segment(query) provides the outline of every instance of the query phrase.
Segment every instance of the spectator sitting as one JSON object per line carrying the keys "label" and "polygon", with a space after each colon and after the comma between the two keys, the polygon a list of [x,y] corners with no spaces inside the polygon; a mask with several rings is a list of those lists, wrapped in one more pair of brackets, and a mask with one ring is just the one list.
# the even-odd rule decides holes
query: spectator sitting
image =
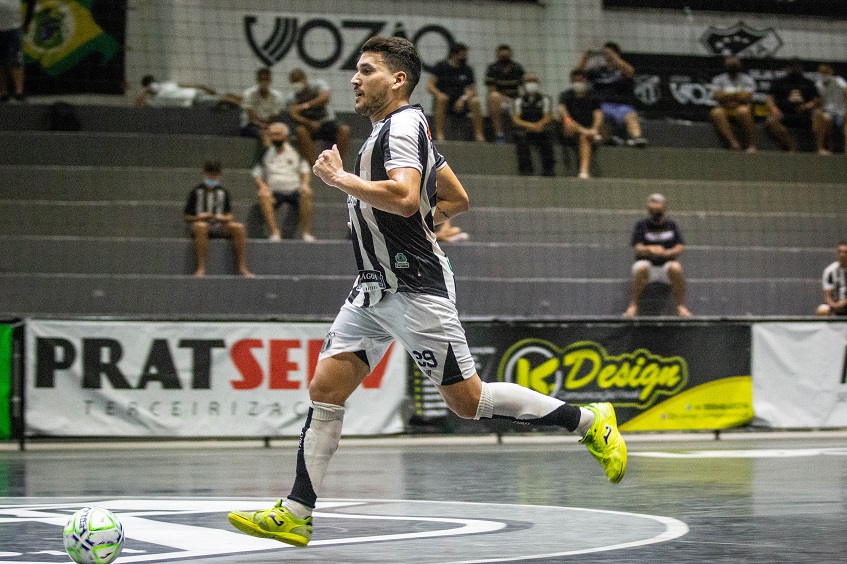
{"label": "spectator sitting", "polygon": [[496,61],[488,66],[485,79],[488,90],[488,113],[491,120],[495,135],[495,142],[500,143],[505,142],[502,114],[503,110],[511,110],[514,102],[520,92],[520,87],[524,80],[524,68],[518,63],[513,61],[513,52],[509,45],[501,44],[496,48]]}
{"label": "spectator sitting", "polygon": [[527,72],[524,76],[523,95],[515,99],[512,120],[515,130],[514,134],[517,154],[519,172],[524,175],[533,175],[533,165],[529,146],[534,145],[539,151],[544,176],[555,176],[554,167],[555,163],[552,134],[548,126],[552,121],[550,98],[540,92],[538,74]]}
{"label": "spectator sitting", "polygon": [[428,92],[433,95],[433,117],[436,141],[444,140],[444,128],[445,118],[448,113],[453,116],[463,117],[470,113],[475,140],[479,142],[484,141],[480,100],[477,94],[473,69],[467,64],[468,56],[468,46],[457,42],[449,48],[448,58],[437,63],[433,69],[427,88]]}
{"label": "spectator sitting", "polygon": [[296,124],[296,134],[298,146],[302,154],[310,166],[315,163],[317,156],[314,146],[314,139],[324,140],[327,145],[336,144],[342,157],[346,154],[349,148],[350,140],[350,126],[340,124],[329,106],[330,98],[330,92],[327,83],[321,79],[310,83],[304,71],[300,69],[293,69],[289,75],[289,80],[294,90],[289,111],[290,116]]}
{"label": "spectator sitting", "polygon": [[822,285],[825,303],[818,306],[816,314],[820,316],[840,316],[847,315],[847,241],[838,242],[837,249],[838,260],[827,266],[823,272]]}
{"label": "spectator sitting", "polygon": [[271,123],[278,121],[285,106],[285,97],[277,90],[270,88],[272,77],[270,68],[261,68],[256,73],[256,80],[257,84],[245,90],[242,95],[242,102],[241,106],[244,111],[242,135],[259,138],[263,144],[268,144],[266,137],[268,127]]}
{"label": "spectator sitting", "polygon": [[845,142],[845,153],[847,153],[847,121],[845,121],[845,105],[847,101],[847,81],[839,76],[835,76],[833,68],[827,64],[821,64],[818,69],[819,78],[815,85],[821,100],[820,117],[822,121],[816,140],[818,154],[828,155],[832,153],[834,143],[833,132],[834,126],[843,130]]}
{"label": "spectator sitting", "polygon": [[635,109],[634,84],[635,68],[621,57],[621,48],[615,42],[607,42],[602,49],[602,63],[589,67],[589,62],[595,59],[596,52],[586,51],[576,67],[585,71],[587,78],[601,99],[601,108],[606,121],[625,128],[628,138],[623,140],[613,134],[610,138],[617,144],[625,144],[631,146],[645,146],[648,142],[643,136],[638,115]]}
{"label": "spectator sitting", "polygon": [[752,108],[752,97],[756,90],[755,81],[747,74],[741,72],[742,66],[739,58],[730,55],[724,59],[724,67],[726,72],[715,77],[712,82],[714,90],[713,97],[717,105],[711,112],[711,118],[720,135],[726,140],[732,150],[740,150],[741,146],[732,129],[730,120],[738,121],[744,134],[747,153],[754,153],[757,149],[757,137]]}
{"label": "spectator sitting", "polygon": [[570,73],[571,88],[561,93],[559,100],[558,113],[562,128],[562,133],[565,138],[577,137],[579,153],[579,170],[578,177],[582,179],[590,179],[590,163],[594,143],[601,139],[600,131],[603,119],[600,100],[596,93],[589,86],[585,72],[579,69],[575,69]]}
{"label": "spectator sitting", "polygon": [[184,220],[189,224],[194,243],[197,265],[195,276],[201,277],[206,274],[206,262],[209,237],[226,237],[232,241],[238,271],[242,276],[251,277],[255,276],[246,268],[246,232],[243,224],[233,221],[230,196],[227,190],[221,186],[222,169],[220,161],[208,161],[203,168],[203,182],[199,184],[189,193],[184,210]]}
{"label": "spectator sitting", "polygon": [[772,84],[767,100],[767,104],[770,112],[766,120],[766,126],[783,150],[792,151],[797,151],[797,142],[786,127],[796,127],[811,128],[814,120],[816,128],[821,127],[822,115],[814,111],[819,103],[817,91],[813,82],[804,76],[802,64],[798,59],[794,59],[788,65],[784,76],[775,80]]}
{"label": "spectator sitting", "polygon": [[297,209],[303,241],[314,242],[315,238],[311,233],[311,228],[313,208],[310,181],[311,169],[305,160],[288,142],[288,128],[284,123],[277,122],[270,125],[268,131],[269,145],[259,162],[254,167],[252,173],[258,186],[258,197],[263,217],[270,233],[269,240],[274,241],[281,241],[281,232],[275,217],[275,212],[284,202]]}
{"label": "spectator sitting", "polygon": [[435,226],[435,230],[436,240],[440,242],[456,242],[469,240],[470,238],[469,234],[458,227],[453,225],[452,224],[450,219],[446,219],[445,221]]}
{"label": "spectator sitting", "polygon": [[12,96],[16,101],[25,102],[24,88],[25,76],[22,49],[22,34],[26,33],[35,13],[36,0],[25,0],[22,13],[22,0],[2,0],[0,4],[0,102],[7,102]]}
{"label": "spectator sitting", "polygon": [[214,89],[204,85],[188,83],[166,82],[158,82],[153,75],[146,75],[141,79],[142,90],[134,104],[139,107],[149,106],[160,107],[188,107],[213,104],[220,105],[240,106],[242,101],[240,96],[232,94],[218,95]]}
{"label": "spectator sitting", "polygon": [[635,226],[631,242],[634,248],[636,260],[632,267],[632,285],[629,305],[624,313],[624,317],[635,317],[638,313],[638,303],[647,284],[651,282],[659,282],[670,285],[676,305],[677,314],[682,317],[690,317],[692,313],[685,307],[685,282],[681,265],[678,260],[684,249],[684,240],[675,222],[667,217],[666,198],[660,194],[653,194],[648,197],[648,217],[638,222]]}

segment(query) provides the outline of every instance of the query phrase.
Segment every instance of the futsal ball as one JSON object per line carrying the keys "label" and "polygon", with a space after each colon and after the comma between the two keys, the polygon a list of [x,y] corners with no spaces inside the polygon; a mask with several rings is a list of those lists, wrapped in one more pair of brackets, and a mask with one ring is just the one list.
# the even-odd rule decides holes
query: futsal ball
{"label": "futsal ball", "polygon": [[125,539],[122,525],[116,516],[108,510],[98,507],[85,507],[72,515],[64,529],[64,546],[72,560],[79,564],[109,564],[115,560],[121,552]]}

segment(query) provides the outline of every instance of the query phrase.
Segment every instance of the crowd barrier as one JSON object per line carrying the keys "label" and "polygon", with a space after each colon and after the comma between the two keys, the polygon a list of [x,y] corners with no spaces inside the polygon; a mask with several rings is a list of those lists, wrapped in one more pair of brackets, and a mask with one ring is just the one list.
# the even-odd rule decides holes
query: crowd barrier
{"label": "crowd barrier", "polygon": [[[161,321],[66,319],[28,319],[0,325],[0,438],[71,437],[149,437],[172,438],[243,437],[295,437],[299,434],[308,405],[308,386],[330,324],[265,321]],[[508,381],[578,404],[601,400],[614,403],[623,432],[719,430],[751,425],[782,429],[847,427],[847,321],[830,320],[668,319],[576,320],[553,322],[467,321],[465,327],[480,377],[487,381]],[[411,432],[463,432],[468,424],[452,416],[423,372],[428,366],[418,365],[396,344],[348,401],[344,429],[346,435],[378,435]],[[505,431],[511,425],[489,421],[475,429]]]}

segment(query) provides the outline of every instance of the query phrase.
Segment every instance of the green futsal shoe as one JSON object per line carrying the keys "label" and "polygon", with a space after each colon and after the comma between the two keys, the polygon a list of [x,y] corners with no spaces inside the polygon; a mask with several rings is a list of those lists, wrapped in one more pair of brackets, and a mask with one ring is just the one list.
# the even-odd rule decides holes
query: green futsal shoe
{"label": "green futsal shoe", "polygon": [[609,481],[616,483],[620,482],[625,473],[627,464],[627,447],[618,430],[614,408],[609,402],[591,404],[584,406],[594,413],[594,423],[581,441],[604,469]]}
{"label": "green futsal shoe", "polygon": [[293,515],[287,508],[282,505],[283,500],[279,499],[272,509],[251,512],[233,511],[228,514],[228,520],[235,528],[251,536],[273,539],[281,542],[300,547],[304,547],[309,543],[313,529],[311,516],[304,519],[300,519]]}

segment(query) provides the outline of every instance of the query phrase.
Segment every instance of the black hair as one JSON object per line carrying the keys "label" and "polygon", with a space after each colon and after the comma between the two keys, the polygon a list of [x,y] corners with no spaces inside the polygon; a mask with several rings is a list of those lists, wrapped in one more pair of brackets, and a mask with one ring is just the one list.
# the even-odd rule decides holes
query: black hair
{"label": "black hair", "polygon": [[383,37],[375,36],[368,40],[361,48],[362,53],[371,52],[380,53],[389,69],[393,72],[401,71],[406,72],[407,94],[411,94],[420,79],[422,64],[419,56],[414,46],[409,40],[399,37]]}
{"label": "black hair", "polygon": [[452,56],[461,52],[468,50],[468,45],[461,43],[453,43],[449,48],[448,52],[448,56]]}
{"label": "black hair", "polygon": [[608,48],[614,51],[619,55],[622,53],[620,46],[615,42],[614,42],[609,41],[604,44],[604,48]]}
{"label": "black hair", "polygon": [[220,175],[222,171],[222,164],[220,159],[206,161],[203,168],[203,172],[214,175]]}
{"label": "black hair", "polygon": [[156,82],[156,80],[154,76],[150,74],[144,76],[141,80],[141,86],[146,87],[155,82]]}

